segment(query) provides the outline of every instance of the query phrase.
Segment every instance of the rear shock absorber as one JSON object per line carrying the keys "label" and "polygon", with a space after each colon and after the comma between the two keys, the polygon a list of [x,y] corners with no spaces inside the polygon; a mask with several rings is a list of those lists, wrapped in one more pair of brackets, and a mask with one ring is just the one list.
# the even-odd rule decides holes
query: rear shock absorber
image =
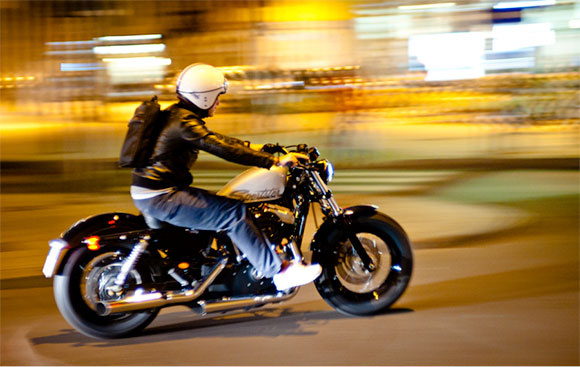
{"label": "rear shock absorber", "polygon": [[141,256],[147,248],[149,244],[150,236],[145,234],[133,248],[130,254],[124,262],[119,273],[116,277],[115,282],[115,291],[120,291],[123,285],[124,285],[129,273],[134,269],[135,265]]}

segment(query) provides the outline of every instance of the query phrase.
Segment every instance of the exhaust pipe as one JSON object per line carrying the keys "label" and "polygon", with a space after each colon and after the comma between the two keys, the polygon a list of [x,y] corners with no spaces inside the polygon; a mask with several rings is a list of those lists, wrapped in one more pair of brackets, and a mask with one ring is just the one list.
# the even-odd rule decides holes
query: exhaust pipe
{"label": "exhaust pipe", "polygon": [[96,312],[101,316],[107,316],[112,314],[144,310],[146,309],[163,307],[168,305],[191,302],[201,295],[213,282],[225,267],[228,261],[227,258],[223,258],[217,264],[200,286],[195,289],[178,292],[169,292],[165,293],[159,292],[152,292],[148,293],[141,289],[136,289],[135,294],[120,301],[108,302],[99,302],[96,306]]}
{"label": "exhaust pipe", "polygon": [[198,302],[199,309],[194,310],[203,316],[209,313],[224,312],[239,309],[247,309],[260,306],[271,303],[278,303],[293,298],[298,292],[299,288],[295,288],[289,293],[279,293],[275,295],[270,295],[253,297],[243,298],[235,298],[209,302],[203,301]]}

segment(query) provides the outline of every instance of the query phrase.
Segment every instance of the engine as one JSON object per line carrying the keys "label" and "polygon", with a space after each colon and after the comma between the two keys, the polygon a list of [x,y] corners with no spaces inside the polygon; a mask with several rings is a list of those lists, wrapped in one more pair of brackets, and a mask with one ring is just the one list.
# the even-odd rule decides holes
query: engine
{"label": "engine", "polygon": [[292,210],[283,206],[269,203],[263,203],[248,208],[256,224],[267,236],[271,243],[276,244],[280,244],[291,236],[295,219]]}

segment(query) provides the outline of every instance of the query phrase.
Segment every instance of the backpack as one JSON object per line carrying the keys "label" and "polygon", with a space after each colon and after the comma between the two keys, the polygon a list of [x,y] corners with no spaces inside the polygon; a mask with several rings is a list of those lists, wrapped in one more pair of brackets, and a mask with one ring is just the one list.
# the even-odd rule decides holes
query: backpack
{"label": "backpack", "polygon": [[145,101],[137,107],[133,116],[129,121],[128,128],[121,150],[119,163],[120,167],[139,168],[147,166],[152,155],[158,138],[167,120],[166,115],[166,111],[162,111],[159,104],[156,95],[151,100]]}

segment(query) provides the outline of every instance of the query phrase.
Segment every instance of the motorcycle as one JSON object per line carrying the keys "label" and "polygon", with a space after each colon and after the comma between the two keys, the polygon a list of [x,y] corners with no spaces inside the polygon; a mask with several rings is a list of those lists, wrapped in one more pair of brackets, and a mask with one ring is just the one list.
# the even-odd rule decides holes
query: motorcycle
{"label": "motorcycle", "polygon": [[[58,238],[49,242],[50,249],[42,271],[47,278],[53,277],[54,296],[59,310],[68,323],[83,334],[97,338],[117,338],[135,334],[149,325],[163,307],[184,305],[201,315],[238,310],[246,310],[288,300],[296,295],[299,287],[279,292],[270,278],[263,278],[224,233],[176,227],[142,215],[114,212],[92,216],[75,223]],[[217,194],[242,200],[246,203],[248,212],[276,248],[277,254],[287,261],[304,261],[301,249],[306,220],[312,204],[318,203],[324,219],[310,243],[312,262],[322,265],[322,274],[313,282],[321,297],[337,311],[350,315],[373,315],[388,309],[404,293],[412,274],[413,256],[407,234],[397,222],[369,204],[340,208],[328,186],[334,175],[333,165],[325,159],[320,159],[319,150],[302,145],[284,147],[270,144],[263,149],[273,154],[285,154],[291,151],[306,154],[310,159],[295,167],[250,168],[227,183]]]}

